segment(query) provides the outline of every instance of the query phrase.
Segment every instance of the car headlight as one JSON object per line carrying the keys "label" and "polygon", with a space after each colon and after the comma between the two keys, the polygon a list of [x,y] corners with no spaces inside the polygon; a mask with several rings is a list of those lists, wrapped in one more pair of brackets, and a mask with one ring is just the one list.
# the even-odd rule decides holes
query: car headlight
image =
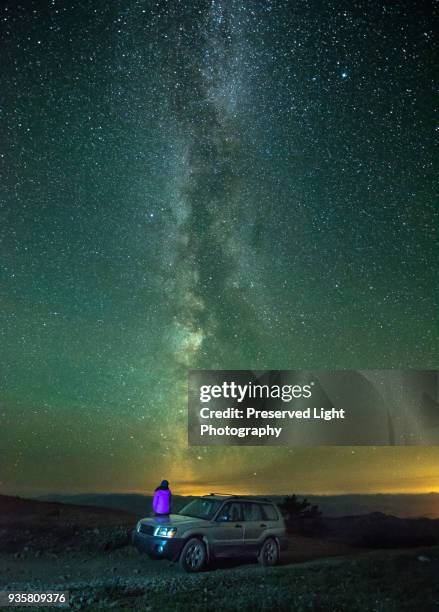
{"label": "car headlight", "polygon": [[156,536],[171,538],[175,536],[177,531],[178,530],[174,527],[160,527],[160,526],[155,529],[154,534]]}

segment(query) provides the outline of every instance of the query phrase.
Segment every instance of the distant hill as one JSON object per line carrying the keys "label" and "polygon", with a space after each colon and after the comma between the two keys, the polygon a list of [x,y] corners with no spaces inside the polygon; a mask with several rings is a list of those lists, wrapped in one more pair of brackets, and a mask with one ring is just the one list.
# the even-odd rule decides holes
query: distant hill
{"label": "distant hill", "polygon": [[[120,510],[134,514],[140,517],[150,514],[152,507],[152,497],[138,494],[86,494],[64,495],[55,494],[37,497],[38,501],[53,501],[62,503],[104,507],[115,510]],[[176,512],[192,499],[191,497],[177,496],[173,496],[172,501],[173,507],[173,511]]]}
{"label": "distant hill", "polygon": [[[313,504],[317,504],[325,517],[336,517],[350,515],[359,515],[380,512],[398,517],[418,517],[439,518],[439,493],[421,494],[377,494],[324,496],[308,495],[303,495],[299,493],[299,497],[305,497]],[[151,496],[136,494],[87,494],[65,495],[54,494],[37,497],[38,500],[104,507],[129,512],[139,516],[146,516],[151,510]],[[192,498],[191,497],[173,496],[173,510],[177,511]],[[284,496],[270,496],[275,502],[280,502]]]}
{"label": "distant hill", "polygon": [[43,524],[50,518],[56,519],[60,517],[66,522],[73,520],[80,523],[83,517],[87,524],[94,524],[99,525],[104,522],[109,525],[124,522],[132,523],[136,517],[131,512],[114,508],[103,507],[96,504],[88,504],[64,502],[60,500],[46,500],[28,499],[16,496],[12,496],[0,495],[0,525],[5,526],[9,523],[16,523],[22,521],[30,520],[34,523],[40,522]]}
{"label": "distant hill", "polygon": [[136,521],[136,516],[121,510],[104,508],[88,505],[66,504],[58,502],[48,502],[11,496],[0,495],[0,553],[13,553],[19,555],[27,551],[37,555],[50,551],[55,553],[75,550],[108,551],[126,546],[129,542],[130,533]]}
{"label": "distant hill", "polygon": [[321,496],[305,495],[310,502],[319,506],[325,516],[331,517],[368,514],[378,512],[399,517],[414,517],[439,518],[439,493],[429,493],[427,494],[375,494],[353,495]]}

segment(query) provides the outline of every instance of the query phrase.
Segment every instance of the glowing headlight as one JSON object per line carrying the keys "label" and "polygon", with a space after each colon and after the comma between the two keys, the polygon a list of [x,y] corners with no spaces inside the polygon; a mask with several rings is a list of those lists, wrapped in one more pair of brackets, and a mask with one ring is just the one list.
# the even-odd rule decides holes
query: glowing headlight
{"label": "glowing headlight", "polygon": [[171,538],[175,536],[177,531],[177,529],[173,527],[157,527],[154,532],[154,535],[157,536]]}

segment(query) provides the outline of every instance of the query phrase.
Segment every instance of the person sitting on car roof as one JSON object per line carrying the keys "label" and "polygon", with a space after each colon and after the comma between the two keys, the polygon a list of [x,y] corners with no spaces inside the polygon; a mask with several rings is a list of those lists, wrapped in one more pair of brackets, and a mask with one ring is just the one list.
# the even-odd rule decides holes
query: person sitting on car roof
{"label": "person sitting on car roof", "polygon": [[159,516],[168,515],[170,512],[171,504],[171,500],[172,494],[169,488],[169,484],[167,480],[162,480],[161,484],[155,489],[152,505],[155,516]]}

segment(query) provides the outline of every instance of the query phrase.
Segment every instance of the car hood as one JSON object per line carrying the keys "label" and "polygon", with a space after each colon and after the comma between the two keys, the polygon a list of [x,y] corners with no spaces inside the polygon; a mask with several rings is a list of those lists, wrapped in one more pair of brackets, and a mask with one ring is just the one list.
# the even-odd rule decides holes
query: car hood
{"label": "car hood", "polygon": [[170,514],[169,516],[155,517],[149,517],[141,519],[140,522],[148,525],[161,526],[179,526],[177,525],[185,526],[190,524],[205,525],[211,523],[207,520],[176,514]]}

